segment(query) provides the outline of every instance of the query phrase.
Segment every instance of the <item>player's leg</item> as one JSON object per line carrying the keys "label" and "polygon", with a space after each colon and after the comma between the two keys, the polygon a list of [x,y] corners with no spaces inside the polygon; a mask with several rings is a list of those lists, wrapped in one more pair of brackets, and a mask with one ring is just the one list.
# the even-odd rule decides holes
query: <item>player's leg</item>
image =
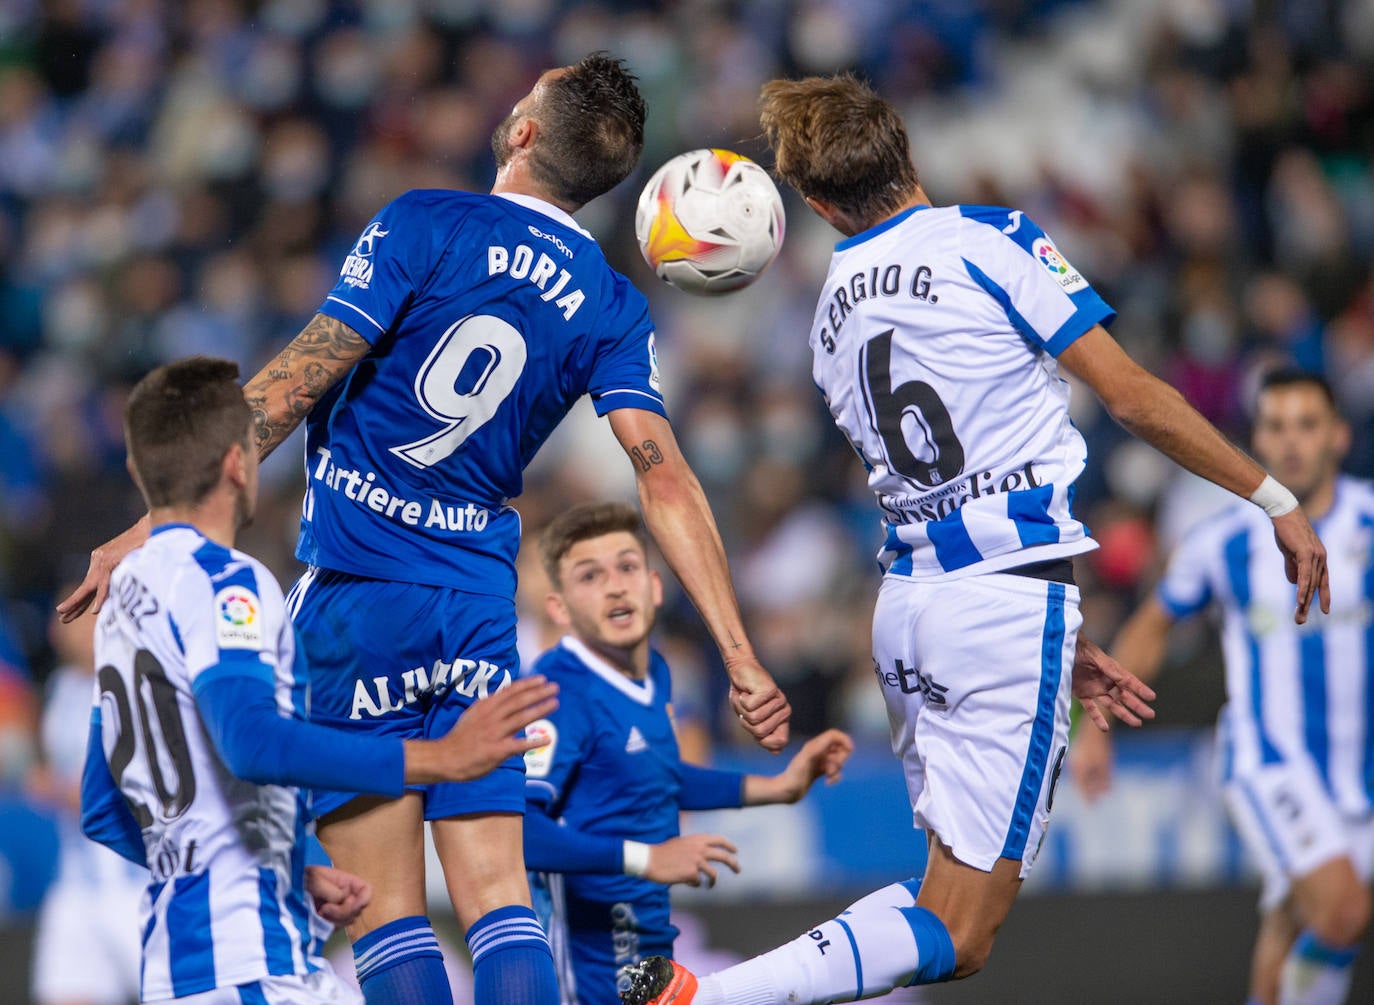
{"label": "player's leg", "polygon": [[446,885],[473,958],[475,1002],[479,1005],[558,1005],[559,995],[549,941],[532,908],[523,855],[523,815],[513,812],[450,816],[430,821],[435,848],[443,865]]}
{"label": "player's leg", "polygon": [[1263,911],[1252,955],[1248,992],[1246,1005],[1278,1005],[1280,976],[1285,962],[1301,930],[1301,926],[1286,906]]}
{"label": "player's leg", "polygon": [[[440,669],[449,674],[461,649],[451,636],[453,591],[420,585],[360,579],[331,571],[312,569],[293,587],[287,602],[310,673],[312,720],[340,729],[407,738],[425,737],[429,698],[437,686],[453,687],[451,674],[439,682]],[[312,799],[322,822],[316,831],[335,865],[369,881],[374,899],[350,929],[359,983],[370,1005],[388,1005],[419,1001],[452,1002],[439,944],[425,912],[423,849],[424,794],[412,789],[401,800],[387,800],[347,793],[315,792]]]}
{"label": "player's leg", "polygon": [[373,898],[347,930],[352,946],[359,985],[369,1005],[385,1005],[410,1001],[453,1002],[440,948],[426,913],[423,831],[423,796],[410,791],[398,800],[359,796],[317,823],[317,833],[334,866],[366,879],[372,886]]}
{"label": "player's leg", "polygon": [[1354,963],[1370,917],[1370,895],[1349,857],[1343,856],[1326,862],[1304,875],[1293,879],[1292,900],[1293,912],[1302,927],[1281,967],[1278,1000],[1279,1005],[1337,1005],[1345,1001],[1353,978]]}
{"label": "player's leg", "polygon": [[624,1000],[635,1004],[752,1005],[849,1001],[883,994],[898,986],[933,983],[979,970],[1031,864],[1046,823],[1059,763],[1066,748],[1071,667],[1078,623],[1076,588],[1003,574],[938,585],[885,581],[874,616],[874,656],[892,720],[901,724],[895,745],[906,771],[916,822],[934,834],[927,871],[915,904],[900,907],[905,891],[889,888],[774,951],[700,980],[657,963],[642,968],[643,981]]}
{"label": "player's leg", "polygon": [[1361,870],[1356,868],[1353,843],[1363,841],[1359,827],[1350,827],[1333,803],[1313,762],[1299,756],[1244,769],[1226,782],[1224,794],[1231,817],[1264,878],[1260,909],[1266,917],[1285,905],[1297,929],[1277,969],[1272,959],[1281,949],[1276,921],[1268,932],[1262,927],[1252,971],[1252,996],[1264,1003],[1311,1005],[1343,1001],[1353,973],[1354,955],[1370,917],[1370,899]]}

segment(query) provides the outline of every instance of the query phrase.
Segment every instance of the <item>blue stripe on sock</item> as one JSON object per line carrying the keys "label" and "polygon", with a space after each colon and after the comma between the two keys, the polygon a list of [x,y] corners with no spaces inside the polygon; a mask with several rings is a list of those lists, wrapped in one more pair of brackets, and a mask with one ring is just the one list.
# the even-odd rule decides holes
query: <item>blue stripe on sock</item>
{"label": "blue stripe on sock", "polygon": [[1294,945],[1293,952],[1301,958],[1325,966],[1338,969],[1343,969],[1352,965],[1358,956],[1360,947],[1358,944],[1350,947],[1333,947],[1324,943],[1309,929],[1302,932]]}
{"label": "blue stripe on sock", "polygon": [[1066,585],[1061,583],[1049,583],[1041,652],[1041,672],[1035,718],[1032,726],[1024,768],[1001,857],[1022,860],[1048,765],[1050,749],[1053,738],[1057,697],[1063,670],[1063,650],[1066,630],[1065,617]]}
{"label": "blue stripe on sock", "polygon": [[950,979],[956,968],[956,956],[952,940],[945,925],[934,913],[923,907],[915,906],[909,908],[897,908],[909,925],[916,943],[918,959],[918,964],[912,979],[907,986],[942,982]]}
{"label": "blue stripe on sock", "polygon": [[475,964],[480,957],[497,949],[515,945],[548,946],[547,937],[536,916],[530,908],[518,905],[510,905],[489,912],[472,925],[464,936]]}
{"label": "blue stripe on sock", "polygon": [[440,947],[427,917],[422,915],[398,919],[371,931],[354,942],[353,949],[355,968],[360,982],[411,959],[426,957],[442,958]]}
{"label": "blue stripe on sock", "polygon": [[848,939],[853,956],[856,975],[856,987],[855,1000],[863,998],[864,983],[861,958],[857,942],[850,927],[840,918],[836,918],[836,923],[842,928]]}

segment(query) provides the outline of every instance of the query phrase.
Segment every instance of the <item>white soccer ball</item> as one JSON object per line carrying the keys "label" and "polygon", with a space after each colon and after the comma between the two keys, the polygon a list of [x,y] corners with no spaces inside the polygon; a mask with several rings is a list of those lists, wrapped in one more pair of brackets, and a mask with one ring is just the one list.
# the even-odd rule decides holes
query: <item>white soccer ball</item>
{"label": "white soccer ball", "polygon": [[784,237],[784,212],[780,195],[767,173],[752,160],[727,150],[701,149],[678,155],[664,164],[650,179],[641,193],[636,214],[635,232],[645,261],[661,279],[684,291],[699,294],[721,294],[749,285],[775,259]]}

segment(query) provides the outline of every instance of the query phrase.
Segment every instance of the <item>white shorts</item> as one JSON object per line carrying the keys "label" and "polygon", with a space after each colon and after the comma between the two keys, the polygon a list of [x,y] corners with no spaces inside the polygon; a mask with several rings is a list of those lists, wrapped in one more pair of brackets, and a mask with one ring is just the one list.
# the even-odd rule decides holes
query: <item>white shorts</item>
{"label": "white shorts", "polygon": [[308,974],[265,977],[250,983],[177,998],[144,1001],[144,1005],[352,1005],[360,999],[340,981],[332,969],[321,969]]}
{"label": "white shorts", "polygon": [[991,573],[948,582],[924,583],[887,577],[882,584],[874,613],[873,638],[875,668],[887,706],[894,752],[902,762],[916,826],[933,832],[959,861],[989,872],[1000,857],[1021,861],[1021,877],[1029,874],[1044,832],[1067,745],[1073,662],[1080,619],[1077,587],[1011,574]]}
{"label": "white shorts", "polygon": [[1302,758],[1296,758],[1254,769],[1230,779],[1222,787],[1228,810],[1246,846],[1259,867],[1262,876],[1261,909],[1267,911],[1278,907],[1289,894],[1293,880],[1307,875],[1327,861],[1348,856],[1361,879],[1368,883],[1374,873],[1374,813],[1358,817],[1344,814],[1332,801],[1315,766]]}
{"label": "white shorts", "polygon": [[140,902],[145,883],[124,883],[86,884],[60,879],[48,892],[38,916],[32,970],[32,995],[38,1005],[51,1002],[80,1001],[101,1005],[121,1005],[138,997],[141,956],[139,933]]}

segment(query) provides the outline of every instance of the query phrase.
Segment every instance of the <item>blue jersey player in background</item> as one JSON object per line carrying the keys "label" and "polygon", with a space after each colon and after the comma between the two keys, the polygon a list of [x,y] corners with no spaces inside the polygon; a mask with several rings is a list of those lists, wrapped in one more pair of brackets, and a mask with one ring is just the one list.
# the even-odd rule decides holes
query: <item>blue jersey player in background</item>
{"label": "blue jersey player in background", "polygon": [[311,813],[302,785],[399,794],[404,784],[477,778],[528,746],[521,728],[552,709],[555,687],[532,677],[482,705],[446,736],[433,741],[343,733],[302,720],[309,693],[280,588],[265,566],[233,547],[237,531],[253,517],[258,485],[250,412],[238,388],[236,363],[197,356],[158,368],[134,388],[124,414],[131,471],[149,506],[151,537],[118,565],[95,634],[95,700],[81,794],[83,831],[150,871],[141,922],[140,1000],[283,1005],[343,1001],[346,993],[316,954],[318,926],[307,891],[321,901],[327,921],[348,923],[371,896],[366,882],[337,870],[306,865]]}
{"label": "blue jersey player in background", "polygon": [[[410,738],[444,733],[472,702],[508,684],[517,674],[513,573],[520,523],[507,501],[521,492],[523,468],[578,397],[589,393],[635,466],[646,523],[724,656],[739,721],[770,750],[785,745],[790,708],[749,647],[711,511],[665,417],[646,303],[569,214],[629,175],[642,151],[645,108],[632,77],[618,60],[597,53],[572,66],[547,71],[492,135],[498,174],[491,195],[419,190],[400,196],[368,223],[343,263],[339,281],[308,326],[245,386],[263,456],[306,418],[308,486],[297,555],[310,566],[289,599],[312,674],[314,720],[344,728]],[[370,1003],[451,1000],[437,943],[426,914],[422,823],[428,819],[450,895],[473,957],[478,1003],[552,1002],[557,994],[548,943],[531,910],[522,852],[523,764],[516,759],[477,783],[409,789],[401,798],[326,796],[320,800],[320,838],[336,864],[371,881],[375,898],[348,928],[363,991]],[[110,567],[148,533],[143,522],[94,552],[86,580],[58,609],[67,617],[104,600]]]}
{"label": "blue jersey player in background", "polygon": [[739,871],[734,846],[717,834],[678,835],[680,811],[797,802],[820,776],[835,782],[853,745],[846,734],[832,729],[808,741],[778,776],[763,776],[697,767],[681,761],[671,716],[672,684],[668,666],[648,641],[662,597],[662,580],[650,568],[642,525],[635,509],[615,502],[580,506],[561,514],[543,532],[540,552],[553,588],[547,599],[548,615],[568,633],[535,663],[534,671],[560,684],[560,709],[529,729],[546,743],[527,753],[525,852],[535,898],[550,935],[564,1004],[619,1005],[618,972],[652,953],[670,957],[677,930],[669,921],[669,883],[714,884],[718,864]]}

